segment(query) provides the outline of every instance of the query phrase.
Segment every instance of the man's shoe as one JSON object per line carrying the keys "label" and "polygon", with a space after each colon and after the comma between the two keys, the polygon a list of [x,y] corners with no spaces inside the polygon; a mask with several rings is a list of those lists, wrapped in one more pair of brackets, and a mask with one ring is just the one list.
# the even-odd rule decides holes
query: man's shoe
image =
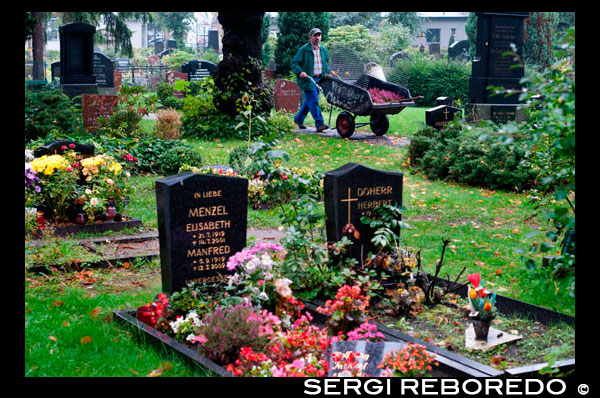
{"label": "man's shoe", "polygon": [[300,123],[296,122],[298,129],[302,129],[301,130],[308,128],[306,126]]}
{"label": "man's shoe", "polygon": [[329,128],[329,126],[325,124],[322,125],[316,128],[317,132],[321,132]]}

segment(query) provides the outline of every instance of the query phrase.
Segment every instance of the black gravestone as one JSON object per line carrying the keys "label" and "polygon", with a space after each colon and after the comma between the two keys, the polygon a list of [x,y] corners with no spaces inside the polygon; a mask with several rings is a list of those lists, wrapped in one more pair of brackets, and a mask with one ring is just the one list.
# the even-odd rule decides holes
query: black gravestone
{"label": "black gravestone", "polygon": [[110,88],[114,87],[114,62],[110,58],[103,54],[99,52],[94,52],[94,69],[97,83],[98,87]]}
{"label": "black gravestone", "polygon": [[524,74],[524,68],[512,66],[519,63],[513,55],[503,55],[508,51],[512,51],[511,45],[515,45],[518,56],[522,54],[524,39],[523,20],[528,17],[530,13],[514,12],[477,12],[477,29],[476,52],[472,64],[472,72],[469,82],[469,98],[467,106],[467,120],[484,119],[491,119],[497,122],[503,122],[507,119],[496,118],[489,104],[500,105],[509,105],[514,108],[512,120],[523,120],[522,110],[519,114],[519,92],[506,96],[502,93],[497,95],[489,86],[502,87],[506,90],[522,90],[522,85],[520,81]]}
{"label": "black gravestone", "polygon": [[453,105],[453,101],[451,97],[445,96],[441,96],[436,98],[436,106],[443,105],[447,105],[451,106]]}
{"label": "black gravestone", "polygon": [[55,62],[51,64],[51,76],[52,80],[61,78],[60,77],[60,71],[61,67],[60,62]]}
{"label": "black gravestone", "polygon": [[426,120],[426,124],[435,128],[439,130],[443,128],[447,124],[451,122],[454,118],[455,114],[462,111],[460,108],[453,107],[448,105],[440,105],[425,111]]}
{"label": "black gravestone", "polygon": [[60,63],[61,67],[60,76],[60,81],[61,89],[71,98],[85,93],[92,94],[97,93],[96,77],[94,73],[94,56],[93,54],[95,27],[91,25],[83,23],[72,23],[59,27],[60,49]]}
{"label": "black gravestone", "polygon": [[188,73],[188,81],[197,81],[202,79],[208,76],[213,76],[216,71],[216,65],[210,62],[204,61],[193,60],[186,63],[181,66],[181,71],[184,73]]}
{"label": "black gravestone", "polygon": [[465,61],[469,59],[469,55],[468,53],[470,45],[469,40],[462,40],[452,43],[448,48],[448,58],[454,60],[463,60]]}
{"label": "black gravestone", "polygon": [[170,294],[180,290],[190,283],[209,284],[227,280],[233,272],[227,271],[226,264],[230,256],[242,250],[246,245],[248,180],[243,178],[196,174],[188,172],[156,180],[156,188],[158,223],[162,281],[163,292]]}
{"label": "black gravestone", "polygon": [[81,159],[94,156],[95,154],[95,149],[93,145],[83,144],[68,140],[57,140],[43,146],[36,148],[33,153],[36,158],[46,155],[62,154],[67,151],[72,150],[77,154],[76,159]]}
{"label": "black gravestone", "polygon": [[[378,369],[378,366],[383,362],[385,355],[392,352],[402,350],[407,344],[403,342],[371,342],[359,340],[357,341],[341,341],[332,343],[329,364],[330,362],[330,368],[328,373],[328,377],[335,377],[352,376],[349,373],[348,365],[344,366],[344,360],[348,358],[349,354],[353,352],[357,362],[353,369],[359,369],[363,376],[368,377],[379,377],[385,369]],[[339,361],[334,361],[335,357]]]}
{"label": "black gravestone", "polygon": [[[349,163],[339,168],[325,173],[324,182],[324,193],[327,239],[329,243],[338,242],[344,235],[354,242],[349,255],[360,263],[364,260],[369,252],[374,252],[375,248],[371,241],[374,231],[367,225],[359,221],[362,216],[371,217],[373,209],[385,204],[402,206],[402,196],[403,174],[399,172],[380,171],[355,163]],[[351,224],[358,233],[358,236],[348,232],[347,224]]]}

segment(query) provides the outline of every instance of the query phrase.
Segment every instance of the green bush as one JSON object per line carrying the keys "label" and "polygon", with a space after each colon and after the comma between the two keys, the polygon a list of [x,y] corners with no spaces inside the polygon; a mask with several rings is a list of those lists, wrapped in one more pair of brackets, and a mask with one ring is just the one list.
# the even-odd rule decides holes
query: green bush
{"label": "green bush", "polygon": [[516,187],[521,190],[530,188],[538,175],[523,163],[528,149],[526,141],[517,135],[512,136],[510,140],[503,139],[498,133],[492,133],[483,138],[476,133],[465,131],[461,131],[458,125],[450,125],[449,127],[438,132],[430,127],[416,133],[409,147],[408,152],[413,167],[425,174],[430,178],[451,180],[469,185],[487,187],[491,189],[501,189],[512,190]]}
{"label": "green bush", "polygon": [[202,157],[198,152],[189,146],[177,145],[166,150],[158,159],[158,172],[166,176],[167,175],[176,174],[183,165],[186,165],[198,167],[202,167]]}
{"label": "green bush", "polygon": [[471,73],[470,69],[466,64],[459,62],[449,62],[443,59],[437,60],[432,60],[418,56],[398,61],[389,73],[388,80],[393,83],[398,84],[407,88],[413,96],[424,95],[424,100],[418,100],[417,103],[422,106],[434,106],[436,98],[442,96],[448,96],[465,104],[468,98],[468,84]]}
{"label": "green bush", "polygon": [[82,117],[81,110],[74,104],[72,100],[59,89],[49,89],[36,91],[25,90],[25,143],[45,137],[50,131],[57,130],[67,134],[73,133],[79,131],[82,127]]}

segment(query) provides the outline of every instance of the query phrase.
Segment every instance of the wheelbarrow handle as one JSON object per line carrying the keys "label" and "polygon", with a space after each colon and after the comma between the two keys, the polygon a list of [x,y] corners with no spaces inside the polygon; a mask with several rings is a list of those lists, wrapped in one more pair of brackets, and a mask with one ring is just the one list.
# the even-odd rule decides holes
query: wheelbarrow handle
{"label": "wheelbarrow handle", "polygon": [[414,96],[416,97],[412,97],[399,100],[399,102],[406,102],[420,99],[424,99],[424,96]]}

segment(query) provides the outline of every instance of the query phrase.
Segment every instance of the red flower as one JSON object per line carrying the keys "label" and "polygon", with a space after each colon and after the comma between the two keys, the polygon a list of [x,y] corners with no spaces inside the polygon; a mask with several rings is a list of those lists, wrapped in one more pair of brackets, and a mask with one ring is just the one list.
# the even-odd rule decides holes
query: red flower
{"label": "red flower", "polygon": [[481,278],[479,273],[474,273],[476,274],[468,274],[467,277],[469,281],[474,286],[472,287],[476,288],[479,286]]}
{"label": "red flower", "polygon": [[61,145],[61,150],[63,150],[63,151],[67,149],[67,146],[63,145],[62,147]]}
{"label": "red flower", "polygon": [[75,144],[71,143],[70,145],[69,143],[69,148],[74,149],[75,148]]}
{"label": "red flower", "polygon": [[284,174],[281,174],[281,176],[283,180],[287,180],[288,178],[288,176]]}

